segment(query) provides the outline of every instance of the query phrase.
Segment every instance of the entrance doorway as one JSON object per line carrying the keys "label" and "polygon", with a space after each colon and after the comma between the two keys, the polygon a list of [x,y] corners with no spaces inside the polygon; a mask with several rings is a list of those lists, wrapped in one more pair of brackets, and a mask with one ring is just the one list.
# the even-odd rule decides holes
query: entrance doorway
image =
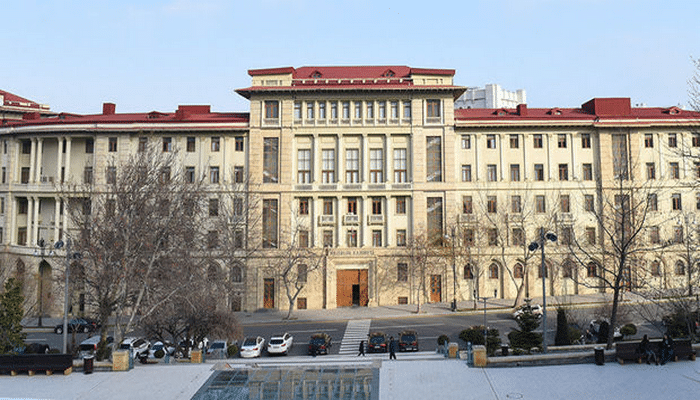
{"label": "entrance doorway", "polygon": [[430,280],[430,302],[436,303],[437,302],[441,302],[441,275],[431,275]]}
{"label": "entrance doorway", "polygon": [[368,299],[368,269],[350,269],[346,270],[337,270],[337,297],[336,299],[337,307],[362,306],[367,306],[369,302]]}
{"label": "entrance doorway", "polygon": [[263,307],[267,309],[271,309],[275,307],[274,302],[274,278],[264,278],[264,302]]}

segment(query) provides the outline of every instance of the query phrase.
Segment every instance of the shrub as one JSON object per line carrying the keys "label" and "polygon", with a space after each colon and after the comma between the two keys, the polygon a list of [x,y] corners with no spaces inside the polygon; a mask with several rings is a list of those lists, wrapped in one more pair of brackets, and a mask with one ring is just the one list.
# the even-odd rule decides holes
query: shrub
{"label": "shrub", "polygon": [[512,330],[508,335],[509,342],[511,347],[515,349],[520,349],[529,355],[532,348],[538,348],[542,346],[542,336],[540,333],[532,332],[524,332],[516,330]]}
{"label": "shrub", "polygon": [[676,338],[687,337],[691,331],[690,327],[694,325],[692,314],[684,310],[679,310],[663,317],[663,322],[668,332],[672,338]]}
{"label": "shrub", "polygon": [[573,326],[569,326],[568,330],[569,342],[571,344],[576,342],[581,338],[582,334],[581,330]]}
{"label": "shrub", "polygon": [[232,344],[227,347],[227,355],[229,358],[235,356],[238,352],[238,347],[236,344]]}
{"label": "shrub", "polygon": [[571,343],[569,333],[569,329],[568,325],[566,311],[562,308],[557,309],[557,329],[555,339],[555,346],[561,346],[570,345]]}
{"label": "shrub", "polygon": [[165,353],[163,349],[160,349],[154,352],[154,357],[159,359],[164,357],[165,355]]}
{"label": "shrub", "polygon": [[500,334],[498,329],[492,328],[487,331],[487,337],[486,344],[487,352],[489,356],[494,356],[496,351],[501,345]]}
{"label": "shrub", "polygon": [[602,321],[600,324],[598,334],[598,339],[597,343],[602,344],[607,343],[607,341],[609,334],[610,329],[609,324],[607,321]]}
{"label": "shrub", "polygon": [[624,336],[632,336],[636,335],[637,331],[637,329],[635,325],[631,323],[625,325],[621,328],[620,329],[620,333]]}
{"label": "shrub", "polygon": [[484,328],[481,326],[472,326],[471,328],[463,330],[458,337],[466,343],[470,342],[474,345],[485,345],[484,338]]}
{"label": "shrub", "polygon": [[101,361],[110,358],[112,350],[110,346],[109,347],[105,341],[100,341],[98,344],[97,350],[95,356],[97,361]]}

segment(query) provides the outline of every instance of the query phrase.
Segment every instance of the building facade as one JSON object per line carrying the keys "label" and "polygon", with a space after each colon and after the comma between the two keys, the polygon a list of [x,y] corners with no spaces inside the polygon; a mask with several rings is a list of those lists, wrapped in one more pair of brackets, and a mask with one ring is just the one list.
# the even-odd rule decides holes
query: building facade
{"label": "building facade", "polygon": [[510,91],[503,89],[499,84],[487,84],[484,88],[474,87],[469,87],[459,98],[455,100],[454,105],[455,109],[486,108],[496,109],[497,108],[514,108],[520,104],[527,104],[526,95],[526,91],[522,89],[514,91]]}
{"label": "building facade", "polygon": [[379,66],[375,67],[310,67],[249,70],[251,85],[236,92],[250,101],[249,113],[212,113],[206,106],[181,106],[176,113],[117,114],[113,104],[106,104],[102,115],[27,119],[0,127],[3,142],[0,222],[4,274],[26,277],[34,297],[49,296],[41,301],[44,315],[63,311],[56,299],[56,263],[39,244],[61,239],[67,224],[57,183],[93,181],[99,186],[107,160],[135,152],[143,136],[184,148],[182,162],[210,175],[212,192],[226,191],[226,184],[245,174],[260,206],[250,211],[261,226],[246,233],[248,246],[257,248],[241,265],[220,265],[224,269],[238,268],[237,291],[221,301],[234,310],[287,309],[284,282],[266,267],[292,246],[307,249],[317,256],[318,268],[296,272],[305,282],[292,308],[328,308],[474,300],[481,293],[510,299],[542,296],[542,271],[528,246],[542,229],[556,233],[560,240],[548,245],[544,280],[547,295],[561,296],[599,291],[608,260],[598,248],[606,243],[606,225],[597,217],[609,199],[620,199],[620,181],[630,193],[644,193],[650,212],[642,234],[650,250],[634,260],[625,279],[630,289],[683,287],[695,279],[683,262],[680,236],[688,237],[700,205],[700,195],[693,187],[700,176],[698,114],[676,108],[631,108],[629,98],[594,99],[577,108],[529,108],[523,103],[514,108],[455,109],[455,102],[467,89],[453,84],[454,70]]}

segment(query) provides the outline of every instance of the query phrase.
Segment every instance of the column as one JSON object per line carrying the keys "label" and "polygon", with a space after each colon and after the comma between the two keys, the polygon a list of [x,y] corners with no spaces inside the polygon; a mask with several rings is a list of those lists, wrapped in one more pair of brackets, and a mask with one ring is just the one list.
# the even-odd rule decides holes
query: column
{"label": "column", "polygon": [[30,243],[32,246],[39,241],[39,219],[40,203],[41,199],[37,197],[33,197],[34,207],[33,206],[32,229],[32,241]]}
{"label": "column", "polygon": [[37,140],[37,146],[35,166],[35,176],[33,176],[34,182],[41,182],[41,178],[43,163],[42,157],[43,151],[43,139],[39,138]]}
{"label": "column", "polygon": [[33,234],[32,222],[31,224],[34,213],[33,210],[34,209],[34,205],[33,198],[31,197],[27,197],[27,224],[26,228],[27,234],[26,232],[27,240],[27,245],[33,243],[32,232]]}
{"label": "column", "polygon": [[17,218],[19,206],[18,204],[18,200],[16,197],[12,197],[11,218],[9,238],[10,238],[10,244],[17,244]]}
{"label": "column", "polygon": [[[71,179],[70,167],[71,157],[71,138],[67,136],[66,141],[65,163],[65,181],[70,181]],[[64,211],[64,215],[66,214]],[[66,226],[65,223],[64,226]]]}
{"label": "column", "polygon": [[35,171],[36,149],[36,145],[37,139],[31,139],[30,163],[30,165],[29,183],[33,183],[35,180]]}
{"label": "column", "polygon": [[361,157],[360,162],[361,174],[360,183],[366,184],[370,182],[369,177],[369,149],[368,142],[369,140],[366,134],[363,133],[360,146]]}
{"label": "column", "polygon": [[385,169],[386,173],[385,179],[385,183],[389,184],[396,183],[394,180],[394,161],[392,137],[389,135],[385,135],[385,154],[386,152],[385,159],[386,165]]}
{"label": "column", "polygon": [[[56,140],[58,140],[57,160],[55,176],[55,183],[61,183],[61,169],[63,162],[63,144],[64,138],[60,137]],[[57,217],[55,221],[58,221]]]}
{"label": "column", "polygon": [[54,230],[52,242],[56,242],[59,238],[60,220],[60,208],[61,198],[59,197],[55,197],[54,199],[55,203],[54,218],[54,223],[53,230]]}

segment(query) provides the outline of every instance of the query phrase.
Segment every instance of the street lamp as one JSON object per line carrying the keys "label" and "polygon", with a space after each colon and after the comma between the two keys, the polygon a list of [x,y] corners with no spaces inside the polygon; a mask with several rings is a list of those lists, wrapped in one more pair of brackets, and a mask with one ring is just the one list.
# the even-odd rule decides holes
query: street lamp
{"label": "street lamp", "polygon": [[547,321],[546,298],[546,286],[545,282],[546,274],[545,259],[544,246],[547,240],[553,242],[557,241],[557,236],[552,232],[545,233],[544,229],[540,229],[540,237],[539,241],[533,242],[528,246],[529,251],[534,252],[539,248],[541,251],[541,266],[542,286],[543,302],[542,306],[543,310],[543,352],[547,353]]}
{"label": "street lamp", "polygon": [[[484,297],[477,296],[477,292],[474,289],[473,294],[474,298],[481,300],[484,304],[484,320],[483,324],[484,328],[484,340],[486,344],[487,333],[486,318],[486,300],[491,298],[493,297],[483,296]],[[494,289],[494,294],[493,298],[495,299],[497,296],[497,289]]]}
{"label": "street lamp", "polygon": [[[79,259],[83,257],[80,252],[71,253],[71,241],[67,239],[65,243],[66,249],[65,272],[64,304],[63,327],[63,342],[62,353],[67,354],[67,344],[68,322],[67,316],[68,314],[69,288],[70,264],[71,259]],[[60,240],[54,244],[54,249],[61,249],[64,245],[64,241]]]}
{"label": "street lamp", "polygon": [[451,311],[454,312],[457,310],[456,289],[456,264],[455,241],[456,240],[455,233],[455,227],[452,227],[451,232],[451,238],[444,234],[445,239],[451,239],[452,249],[452,258],[453,280],[453,300],[451,306]]}

